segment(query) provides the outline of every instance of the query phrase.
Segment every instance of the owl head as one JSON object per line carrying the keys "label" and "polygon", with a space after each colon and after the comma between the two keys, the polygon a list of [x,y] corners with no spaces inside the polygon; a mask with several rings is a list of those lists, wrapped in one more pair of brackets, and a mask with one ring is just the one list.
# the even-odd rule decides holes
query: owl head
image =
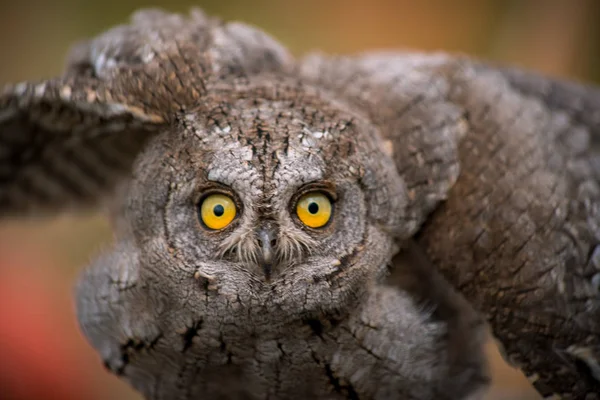
{"label": "owl head", "polygon": [[[188,305],[203,304],[205,298],[218,297],[232,309],[224,315],[246,316],[258,314],[269,324],[321,312],[346,309],[372,281],[382,276],[394,252],[394,239],[406,231],[404,212],[407,202],[405,187],[385,149],[377,128],[356,110],[297,80],[250,77],[244,87],[214,91],[197,106],[172,116],[173,124],[156,136],[140,154],[133,168],[133,177],[125,186],[120,197],[118,215],[124,239],[133,241],[139,254],[139,274],[163,275],[167,293],[173,292],[178,297],[184,285],[189,296],[185,300]],[[270,321],[274,309],[281,309],[286,317]]]}

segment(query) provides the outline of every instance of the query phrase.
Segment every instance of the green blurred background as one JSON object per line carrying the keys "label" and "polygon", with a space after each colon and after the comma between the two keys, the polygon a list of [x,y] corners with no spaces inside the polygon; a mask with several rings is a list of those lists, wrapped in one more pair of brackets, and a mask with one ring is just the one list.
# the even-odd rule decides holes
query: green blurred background
{"label": "green blurred background", "polygon": [[[595,82],[600,81],[600,0],[524,0],[520,1],[472,0],[333,0],[277,1],[273,0],[181,1],[106,0],[102,1],[62,0],[55,1],[27,0],[9,2],[0,0],[0,84],[17,81],[49,77],[59,74],[68,48],[76,40],[97,34],[115,24],[126,22],[130,13],[139,7],[158,6],[174,11],[186,12],[191,6],[199,6],[209,13],[254,24],[272,34],[298,55],[315,48],[340,54],[371,49],[396,48],[461,52],[500,62],[516,64],[551,75]],[[78,272],[91,257],[110,242],[110,232],[106,222],[100,215],[72,217],[65,216],[49,221],[21,221],[0,224],[0,399],[140,399],[123,382],[105,372],[99,359],[78,332],[73,310],[72,287]],[[523,376],[503,364],[490,345],[494,369],[494,387],[489,399],[536,399]]]}

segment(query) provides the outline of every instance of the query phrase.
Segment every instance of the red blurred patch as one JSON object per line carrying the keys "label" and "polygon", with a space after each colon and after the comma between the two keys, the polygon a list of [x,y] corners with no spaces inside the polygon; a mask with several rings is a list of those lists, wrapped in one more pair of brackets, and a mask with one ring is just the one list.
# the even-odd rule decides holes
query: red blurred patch
{"label": "red blurred patch", "polygon": [[[71,283],[64,276],[56,276],[48,262],[32,252],[10,250],[0,244],[0,397],[4,399],[14,399],[25,400],[31,399],[62,400],[99,398],[94,395],[88,371],[91,366],[88,357],[83,355],[90,351],[76,325],[71,297],[72,293]],[[93,373],[98,373],[100,362],[96,360]]]}

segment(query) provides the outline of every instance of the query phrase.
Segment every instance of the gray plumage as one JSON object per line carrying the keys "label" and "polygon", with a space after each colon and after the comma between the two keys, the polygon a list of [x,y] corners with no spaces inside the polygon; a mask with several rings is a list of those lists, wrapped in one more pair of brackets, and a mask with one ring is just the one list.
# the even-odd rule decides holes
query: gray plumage
{"label": "gray plumage", "polygon": [[[559,394],[566,399],[599,399],[600,295],[600,91],[594,87],[556,81],[523,71],[491,67],[471,59],[443,54],[375,53],[344,57],[313,54],[296,61],[285,48],[260,30],[238,23],[224,23],[194,10],[188,17],[152,10],[136,13],[130,25],[118,27],[73,49],[64,76],[46,81],[6,86],[0,96],[0,217],[22,217],[104,205],[114,224],[115,244],[85,270],[77,288],[77,313],[83,331],[111,371],[121,376],[149,399],[244,398],[481,399],[489,380],[483,349],[486,319],[503,345],[507,357],[530,376],[541,395]],[[300,221],[295,209],[301,195],[311,192],[325,193],[334,205],[330,221],[314,229]],[[209,229],[200,217],[199,206],[212,192],[228,196],[238,211],[230,224],[221,229]]]}

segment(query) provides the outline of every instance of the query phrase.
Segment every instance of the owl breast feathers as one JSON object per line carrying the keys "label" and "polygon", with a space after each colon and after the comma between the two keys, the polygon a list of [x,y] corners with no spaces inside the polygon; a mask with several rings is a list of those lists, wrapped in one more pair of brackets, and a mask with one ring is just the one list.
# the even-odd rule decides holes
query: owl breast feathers
{"label": "owl breast feathers", "polygon": [[72,49],[64,74],[56,79],[5,86],[0,97],[0,215],[6,218],[49,214],[102,206],[113,221],[116,241],[83,272],[77,288],[77,313],[83,332],[111,372],[121,376],[148,399],[261,398],[302,399],[482,399],[490,379],[483,351],[487,320],[508,358],[526,373],[542,396],[559,395],[566,399],[600,399],[600,90],[452,55],[392,52],[333,57],[316,53],[295,60],[282,45],[258,29],[237,22],[226,23],[195,10],[187,17],[148,9],[134,14],[131,24],[117,27]]}

